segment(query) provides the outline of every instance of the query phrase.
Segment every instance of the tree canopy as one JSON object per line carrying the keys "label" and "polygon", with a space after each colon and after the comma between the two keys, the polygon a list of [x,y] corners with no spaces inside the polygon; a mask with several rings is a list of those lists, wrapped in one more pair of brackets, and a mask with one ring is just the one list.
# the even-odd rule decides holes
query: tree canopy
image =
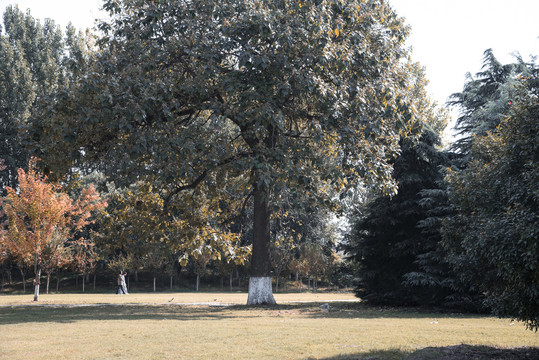
{"label": "tree canopy", "polygon": [[265,277],[269,275],[269,223],[272,200],[285,188],[301,189],[320,204],[331,204],[327,189],[341,190],[360,182],[373,184],[390,192],[395,188],[388,160],[398,152],[400,135],[410,132],[414,111],[408,91],[407,53],[403,45],[408,29],[384,1],[254,1],[123,1],[109,0],[103,6],[112,15],[111,21],[100,25],[104,35],[100,42],[100,52],[92,71],[62,95],[62,99],[50,109],[59,135],[50,137],[65,139],[67,153],[95,166],[109,167],[121,178],[148,178],[159,183],[167,206],[183,192],[201,189],[239,209],[246,196],[254,199],[254,228],[252,276]]}

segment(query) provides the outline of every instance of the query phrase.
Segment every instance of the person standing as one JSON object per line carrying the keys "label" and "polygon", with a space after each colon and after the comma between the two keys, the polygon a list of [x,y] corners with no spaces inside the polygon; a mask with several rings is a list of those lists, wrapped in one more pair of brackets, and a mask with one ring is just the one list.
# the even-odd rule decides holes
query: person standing
{"label": "person standing", "polygon": [[116,294],[124,294],[123,287],[123,283],[124,281],[122,277],[122,272],[120,272],[117,277],[117,287]]}
{"label": "person standing", "polygon": [[123,293],[127,295],[128,293],[127,288],[127,284],[125,278],[125,276],[128,274],[125,272],[121,272],[122,286]]}

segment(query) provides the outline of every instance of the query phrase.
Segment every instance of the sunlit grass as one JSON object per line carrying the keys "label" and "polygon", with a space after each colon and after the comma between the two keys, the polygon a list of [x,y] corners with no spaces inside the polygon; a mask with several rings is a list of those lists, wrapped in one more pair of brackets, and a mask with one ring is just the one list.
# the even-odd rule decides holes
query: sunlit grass
{"label": "sunlit grass", "polygon": [[[131,293],[128,295],[116,295],[112,293],[108,294],[99,293],[41,294],[37,303],[33,301],[33,294],[4,295],[0,295],[0,305],[23,305],[56,304],[159,304],[170,303],[185,304],[204,303],[216,305],[223,304],[236,304],[234,305],[246,304],[247,298],[247,294],[243,292],[168,292],[164,293]],[[277,293],[273,295],[278,303],[288,302],[315,301],[321,302],[332,301],[358,301],[352,293],[302,292],[296,292],[292,293]]]}
{"label": "sunlit grass", "polygon": [[[280,305],[273,307],[247,307],[243,305],[224,307],[185,305],[200,302],[244,304],[247,295],[242,293],[167,293],[163,294],[135,294],[127,296],[84,294],[52,295],[42,297],[42,303],[50,306],[28,306],[32,301],[22,296],[0,296],[0,331],[2,335],[0,343],[0,358],[13,359],[263,359],[340,359],[354,358],[401,359],[423,348],[464,344],[506,348],[539,346],[539,335],[526,329],[522,324],[513,324],[507,319],[467,315],[426,313],[367,307],[358,302],[335,302],[328,313],[318,307],[324,300],[352,300],[352,294],[303,293],[299,294],[275,294]],[[292,300],[317,302],[315,303],[283,303]],[[75,307],[59,306],[68,303],[84,305]],[[93,306],[100,303],[109,305]]]}

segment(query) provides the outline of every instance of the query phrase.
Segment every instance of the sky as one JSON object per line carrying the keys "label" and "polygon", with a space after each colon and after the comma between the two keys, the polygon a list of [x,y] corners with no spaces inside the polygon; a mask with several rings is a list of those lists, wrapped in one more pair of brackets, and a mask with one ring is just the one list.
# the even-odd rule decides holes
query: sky
{"label": "sky", "polygon": [[[431,97],[443,106],[451,94],[462,90],[468,72],[474,74],[481,70],[483,52],[491,47],[496,57],[504,64],[514,61],[513,53],[519,52],[525,60],[529,60],[531,55],[539,55],[539,22],[536,17],[539,12],[539,0],[388,0],[393,8],[411,27],[411,34],[406,44],[413,48],[413,59],[425,66],[427,77],[430,82],[428,88]],[[100,9],[103,0],[0,0],[0,10],[2,14],[8,4],[17,4],[21,10],[30,9],[32,16],[39,19],[50,18],[63,27],[70,21],[78,28],[92,28],[95,24],[94,19],[107,17]],[[452,116],[457,114],[455,109]]]}

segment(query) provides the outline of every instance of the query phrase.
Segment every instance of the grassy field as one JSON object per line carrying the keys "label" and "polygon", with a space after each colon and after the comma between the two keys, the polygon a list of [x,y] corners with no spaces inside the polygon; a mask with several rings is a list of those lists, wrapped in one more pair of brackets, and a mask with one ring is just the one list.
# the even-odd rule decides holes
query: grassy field
{"label": "grassy field", "polygon": [[[122,296],[99,294],[42,295],[38,305],[32,301],[32,295],[0,295],[0,359],[312,359],[513,359],[537,359],[539,355],[539,334],[526,330],[522,324],[486,316],[432,313],[368,307],[362,304],[350,294],[312,293],[275,294],[279,305],[272,307],[245,307],[246,293],[157,293]],[[329,312],[321,310],[320,303],[330,302]]]}

